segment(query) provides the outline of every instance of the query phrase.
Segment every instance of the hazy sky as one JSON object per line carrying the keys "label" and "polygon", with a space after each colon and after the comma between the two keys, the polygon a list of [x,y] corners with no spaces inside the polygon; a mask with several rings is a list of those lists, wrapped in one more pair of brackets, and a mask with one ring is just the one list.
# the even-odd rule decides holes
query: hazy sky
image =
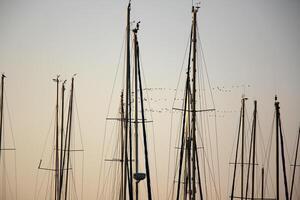
{"label": "hazy sky", "polygon": [[[18,197],[25,200],[33,198],[35,177],[43,145],[52,116],[55,100],[55,86],[51,79],[57,74],[69,79],[74,73],[78,73],[76,80],[76,94],[85,149],[85,167],[88,171],[84,182],[89,184],[85,189],[85,199],[92,199],[96,197],[97,181],[100,159],[99,145],[103,136],[105,119],[111,90],[124,37],[127,1],[111,0],[0,0],[0,71],[6,73],[6,92],[11,112],[17,151],[18,177]],[[198,26],[210,78],[213,86],[252,85],[245,91],[250,100],[258,99],[260,117],[263,131],[269,134],[273,115],[274,94],[277,93],[281,102],[284,130],[289,142],[295,140],[300,120],[300,80],[300,2],[296,0],[282,1],[278,0],[252,1],[231,0],[227,1],[215,0],[203,0],[198,17]],[[182,63],[191,23],[191,1],[173,0],[148,1],[144,0],[132,0],[132,20],[141,21],[141,29],[139,34],[143,66],[148,87],[175,88]],[[233,143],[238,114],[236,113],[218,119],[219,130],[222,152],[221,166],[227,171],[231,147]],[[168,141],[170,115],[158,114],[153,117],[158,151],[163,151],[165,145]],[[228,94],[216,94],[216,108],[222,110],[239,110],[242,91],[237,89]],[[161,154],[158,158],[162,171],[166,170],[166,154]],[[159,182],[164,189],[165,177],[161,176]],[[226,186],[222,195],[227,196]],[[171,93],[167,98],[171,101],[172,97]],[[161,198],[166,193],[161,191]]]}

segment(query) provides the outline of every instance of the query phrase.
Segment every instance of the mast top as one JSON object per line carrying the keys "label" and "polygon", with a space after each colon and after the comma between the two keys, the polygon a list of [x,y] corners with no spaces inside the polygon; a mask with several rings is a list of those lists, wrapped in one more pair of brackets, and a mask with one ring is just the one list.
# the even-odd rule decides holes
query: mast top
{"label": "mast top", "polygon": [[6,78],[5,74],[3,72],[2,74],[2,78]]}
{"label": "mast top", "polygon": [[55,79],[51,79],[55,82],[60,82],[59,78],[60,76],[61,75],[57,75]]}
{"label": "mast top", "polygon": [[131,8],[131,0],[129,0],[127,9],[130,10]]}
{"label": "mast top", "polygon": [[139,29],[139,27],[140,21],[136,23],[136,29],[135,27],[132,31],[135,33],[137,33]]}

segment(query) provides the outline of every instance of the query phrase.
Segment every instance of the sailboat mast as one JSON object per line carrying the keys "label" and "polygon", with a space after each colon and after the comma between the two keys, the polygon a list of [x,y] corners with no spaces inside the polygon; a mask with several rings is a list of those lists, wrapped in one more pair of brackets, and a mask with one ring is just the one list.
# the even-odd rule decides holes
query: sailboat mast
{"label": "sailboat mast", "polygon": [[198,9],[193,7],[193,51],[192,62],[193,60],[192,75],[193,82],[192,91],[192,141],[193,147],[192,145],[193,152],[192,150],[193,155],[192,160],[192,199],[195,199],[196,197],[196,153],[197,149],[196,142],[196,72],[197,62],[196,58],[197,52],[196,48],[197,42],[197,35],[196,33],[197,27],[196,28],[197,23],[197,13]]}
{"label": "sailboat mast", "polygon": [[298,150],[299,146],[300,134],[300,126],[299,128],[298,137],[297,141],[296,150],[295,158],[293,168],[292,182],[291,187],[290,196],[290,200],[292,200],[293,189],[294,185],[295,173],[297,165]]}
{"label": "sailboat mast", "polygon": [[245,98],[243,98],[242,101],[242,132],[241,134],[242,138],[241,157],[241,200],[245,199],[244,198],[243,196],[244,194],[244,164],[244,150],[245,134]]}
{"label": "sailboat mast", "polygon": [[236,149],[234,165],[233,179],[232,183],[231,194],[230,199],[233,200],[234,198],[235,184],[236,174],[237,164],[239,149],[240,138],[241,132],[242,120],[243,122],[242,117],[243,110],[244,102],[243,104],[244,98],[242,98],[242,104],[240,112],[240,116],[238,130],[237,144]]}
{"label": "sailboat mast", "polygon": [[254,111],[253,128],[253,149],[252,166],[252,188],[251,199],[253,200],[254,198],[254,192],[255,176],[255,162],[256,146],[256,129],[257,113],[257,102],[255,99],[254,104]]}
{"label": "sailboat mast", "polygon": [[[135,28],[136,32],[134,30],[134,40],[133,38],[134,44],[134,51],[135,57],[134,61],[135,67],[134,72],[135,72],[134,76],[135,80],[135,154],[136,152],[135,159],[135,173],[138,174],[139,172],[139,160],[138,137],[138,62],[137,47],[138,43],[137,38],[137,28],[136,30]],[[138,200],[139,187],[138,186],[138,181],[136,181],[136,186],[135,190],[136,196],[136,200]]]}
{"label": "sailboat mast", "polygon": [[275,100],[276,118],[276,190],[277,188],[276,195],[276,199],[279,200],[279,145],[281,149],[282,164],[283,172],[285,195],[286,200],[289,200],[288,188],[287,183],[286,169],[285,165],[285,161],[284,148],[282,130],[281,124],[280,109],[279,103],[277,100],[277,96],[275,96]]}
{"label": "sailboat mast", "polygon": [[59,76],[58,74],[55,80],[54,80],[56,83],[56,115],[55,136],[56,140],[55,147],[55,200],[57,200],[59,195],[58,193],[59,193],[59,157],[59,128],[58,124],[59,118]]}
{"label": "sailboat mast", "polygon": [[261,200],[264,200],[264,166],[262,169],[262,177],[261,182],[262,180],[261,187]]}
{"label": "sailboat mast", "polygon": [[279,132],[278,128],[279,124],[279,102],[277,102],[277,96],[275,96],[275,101],[276,117],[276,200],[279,200],[280,191],[279,190]]}
{"label": "sailboat mast", "polygon": [[62,199],[61,198],[62,187],[63,181],[64,161],[63,163],[63,150],[64,132],[64,103],[65,89],[65,85],[66,81],[64,81],[62,85],[61,98],[61,126],[60,149],[60,159],[59,176],[60,176],[58,200]]}
{"label": "sailboat mast", "polygon": [[4,93],[4,80],[6,76],[3,74],[2,73],[1,80],[1,98],[0,113],[0,162],[1,160],[2,145],[3,125],[3,109]]}
{"label": "sailboat mast", "polygon": [[141,114],[142,120],[141,118],[143,136],[144,148],[145,164],[146,172],[147,192],[148,200],[152,200],[152,199],[151,178],[149,162],[148,150],[147,137],[146,132],[144,107],[143,96],[143,90],[141,78],[140,59],[139,49],[139,45],[136,34],[138,29],[139,24],[138,22],[135,34],[136,40],[136,52],[137,58],[136,56],[137,61],[138,79],[140,96],[141,110]]}
{"label": "sailboat mast", "polygon": [[128,180],[129,196],[130,200],[133,200],[133,196],[132,177],[132,141],[131,120],[131,75],[130,70],[131,72],[130,59],[130,19],[131,3],[129,2],[127,10],[127,21],[126,34],[127,32],[126,39],[127,37],[126,46],[127,51],[126,76],[126,97],[125,118],[126,123],[125,121],[126,141],[125,150],[127,153],[127,140],[129,135],[129,170],[128,167],[128,157],[127,155],[127,160],[125,162],[126,167],[128,170]]}
{"label": "sailboat mast", "polygon": [[71,139],[72,123],[73,105],[74,86],[74,77],[72,77],[71,88],[70,100],[69,109],[69,127],[66,138],[68,140],[68,144],[67,149],[64,150],[67,151],[67,158],[66,175],[65,194],[65,200],[67,200],[68,188],[69,169],[70,159],[70,153]]}

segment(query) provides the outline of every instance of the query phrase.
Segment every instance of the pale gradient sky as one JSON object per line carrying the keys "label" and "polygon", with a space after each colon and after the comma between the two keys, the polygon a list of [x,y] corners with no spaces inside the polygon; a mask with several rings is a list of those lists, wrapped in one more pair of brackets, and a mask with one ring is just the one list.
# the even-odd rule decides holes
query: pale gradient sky
{"label": "pale gradient sky", "polygon": [[[17,153],[19,197],[25,200],[33,199],[35,176],[43,144],[50,122],[55,100],[55,87],[51,80],[57,73],[69,79],[74,73],[78,73],[76,80],[76,93],[85,148],[85,169],[89,171],[85,178],[85,199],[95,199],[100,157],[99,145],[103,135],[107,107],[124,34],[127,1],[111,0],[0,0],[0,71],[7,75],[6,91],[13,119],[13,125],[16,141]],[[258,99],[260,118],[263,130],[269,135],[272,118],[274,93],[278,93],[281,103],[285,134],[289,141],[295,140],[300,120],[300,1],[296,0],[280,1],[281,0],[251,1],[231,0],[227,1],[215,0],[203,0],[198,17],[198,25],[209,73],[213,86],[227,86],[247,84],[252,85],[246,92],[251,100]],[[148,87],[158,87],[175,88],[189,34],[191,21],[191,1],[183,0],[138,1],[132,0],[132,19],[141,21],[140,39],[143,66]],[[221,165],[226,174],[231,151],[238,115],[234,113],[218,120],[222,154]],[[158,151],[163,151],[168,140],[170,115],[157,115],[153,117]],[[242,91],[235,90],[230,94],[216,96],[216,109],[239,109]],[[166,170],[166,153],[161,153],[158,157],[162,172]],[[166,177],[161,176],[160,187],[165,188]],[[228,194],[224,186],[223,197]],[[162,198],[166,191],[160,191]]]}

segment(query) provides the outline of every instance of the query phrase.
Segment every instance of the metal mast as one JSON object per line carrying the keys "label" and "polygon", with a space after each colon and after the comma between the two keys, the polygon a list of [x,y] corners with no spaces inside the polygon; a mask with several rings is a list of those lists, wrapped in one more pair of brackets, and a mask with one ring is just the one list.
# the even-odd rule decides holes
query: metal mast
{"label": "metal mast", "polygon": [[242,170],[241,176],[242,174],[241,181],[241,197],[238,197],[242,199],[243,197],[243,169],[244,159],[243,155],[244,151],[243,152],[244,144],[244,135],[245,121],[244,117],[245,113],[245,101],[248,99],[244,97],[242,97],[241,104],[240,117],[238,131],[237,143],[235,157],[234,166],[233,179],[230,198],[232,200],[237,197],[234,196],[235,186],[236,173],[238,157],[240,142],[240,137],[242,137],[241,154],[242,154],[241,163],[241,172]]}
{"label": "metal mast", "polygon": [[294,183],[295,175],[296,167],[300,165],[297,165],[298,151],[299,147],[300,133],[300,126],[299,128],[298,137],[297,141],[296,150],[295,158],[293,166],[293,170],[292,181],[290,195],[290,200],[292,200],[292,198]]}
{"label": "metal mast", "polygon": [[[138,22],[135,29],[133,30],[134,36],[134,45],[135,53],[136,75],[136,83],[138,83],[138,88],[136,88],[136,91],[140,90],[139,91],[140,98],[141,114],[141,120],[143,137],[144,157],[146,172],[146,174],[142,173],[139,172],[135,173],[134,178],[136,179],[137,183],[137,184],[142,180],[146,178],[147,186],[147,194],[148,200],[152,200],[151,178],[150,171],[149,161],[148,152],[148,148],[146,131],[146,127],[145,123],[146,123],[144,110],[143,91],[141,76],[140,61],[140,54],[139,45],[137,37],[137,35],[139,28],[139,22]],[[137,93],[136,96],[136,100],[135,98],[136,103],[138,100],[137,97]],[[136,121],[137,119],[137,112],[136,114]],[[138,162],[138,157],[136,157],[136,158]],[[137,199],[138,197],[138,192],[137,194]],[[135,147],[138,148],[138,146]],[[137,125],[137,120],[136,123]],[[136,104],[137,107],[137,103]]]}
{"label": "metal mast", "polygon": [[281,125],[280,108],[279,103],[277,100],[277,96],[275,96],[275,104],[276,122],[276,199],[278,200],[280,199],[279,182],[279,147],[281,150],[282,163],[283,173],[284,183],[285,195],[285,199],[288,200],[289,200],[288,188],[287,183],[286,171],[285,162],[284,148],[283,141],[282,129]]}
{"label": "metal mast", "polygon": [[2,145],[3,125],[3,106],[4,102],[3,104],[4,100],[4,79],[7,77],[3,74],[2,73],[1,80],[1,96],[0,111],[0,162],[1,160]]}
{"label": "metal mast", "polygon": [[[125,162],[128,178],[129,200],[133,200],[132,169],[132,140],[131,119],[131,78],[130,51],[130,19],[131,3],[129,2],[127,9],[127,17],[126,38],[126,50],[127,48],[126,55],[126,94],[125,121],[125,129],[126,133],[125,146],[125,158],[126,156]],[[129,168],[128,165],[128,152],[127,145],[128,135],[129,137]]]}
{"label": "metal mast", "polygon": [[58,74],[55,80],[54,78],[54,82],[56,83],[56,117],[55,134],[56,141],[55,144],[55,200],[59,199],[59,127],[58,123],[59,119],[59,76]]}
{"label": "metal mast", "polygon": [[[191,31],[189,52],[188,65],[187,76],[185,90],[185,95],[183,109],[178,109],[183,111],[182,129],[181,138],[181,142],[179,163],[179,167],[177,185],[177,192],[176,199],[179,200],[181,197],[181,179],[182,177],[184,182],[183,197],[185,199],[197,199],[197,188],[199,191],[199,198],[202,200],[203,196],[200,175],[200,170],[199,165],[197,141],[196,126],[196,87],[197,55],[197,17],[198,7],[193,7],[192,10],[193,17],[193,21]],[[190,78],[190,72],[192,72],[192,78]],[[201,110],[197,112],[206,111],[206,110]]]}
{"label": "metal mast", "polygon": [[[138,70],[139,64],[138,51],[138,43],[137,38],[138,26],[137,28],[133,30],[134,38],[133,37],[134,47],[134,66],[135,66],[134,70],[135,92],[135,122],[134,120],[135,126],[135,173],[138,174],[139,172],[139,156],[138,133]],[[136,181],[136,186],[135,190],[136,196],[136,200],[138,200],[139,196],[139,188],[138,181]],[[136,25],[139,26],[139,24]],[[142,102],[142,99],[141,100]]]}
{"label": "metal mast", "polygon": [[72,127],[73,105],[74,87],[74,77],[72,77],[71,87],[71,91],[69,103],[68,118],[68,130],[66,133],[66,139],[68,143],[64,150],[65,151],[67,152],[67,156],[66,160],[67,164],[66,169],[66,176],[65,193],[65,200],[67,200],[68,190],[68,186],[69,172],[70,158],[70,154],[71,148],[70,150],[71,142],[71,137]]}

